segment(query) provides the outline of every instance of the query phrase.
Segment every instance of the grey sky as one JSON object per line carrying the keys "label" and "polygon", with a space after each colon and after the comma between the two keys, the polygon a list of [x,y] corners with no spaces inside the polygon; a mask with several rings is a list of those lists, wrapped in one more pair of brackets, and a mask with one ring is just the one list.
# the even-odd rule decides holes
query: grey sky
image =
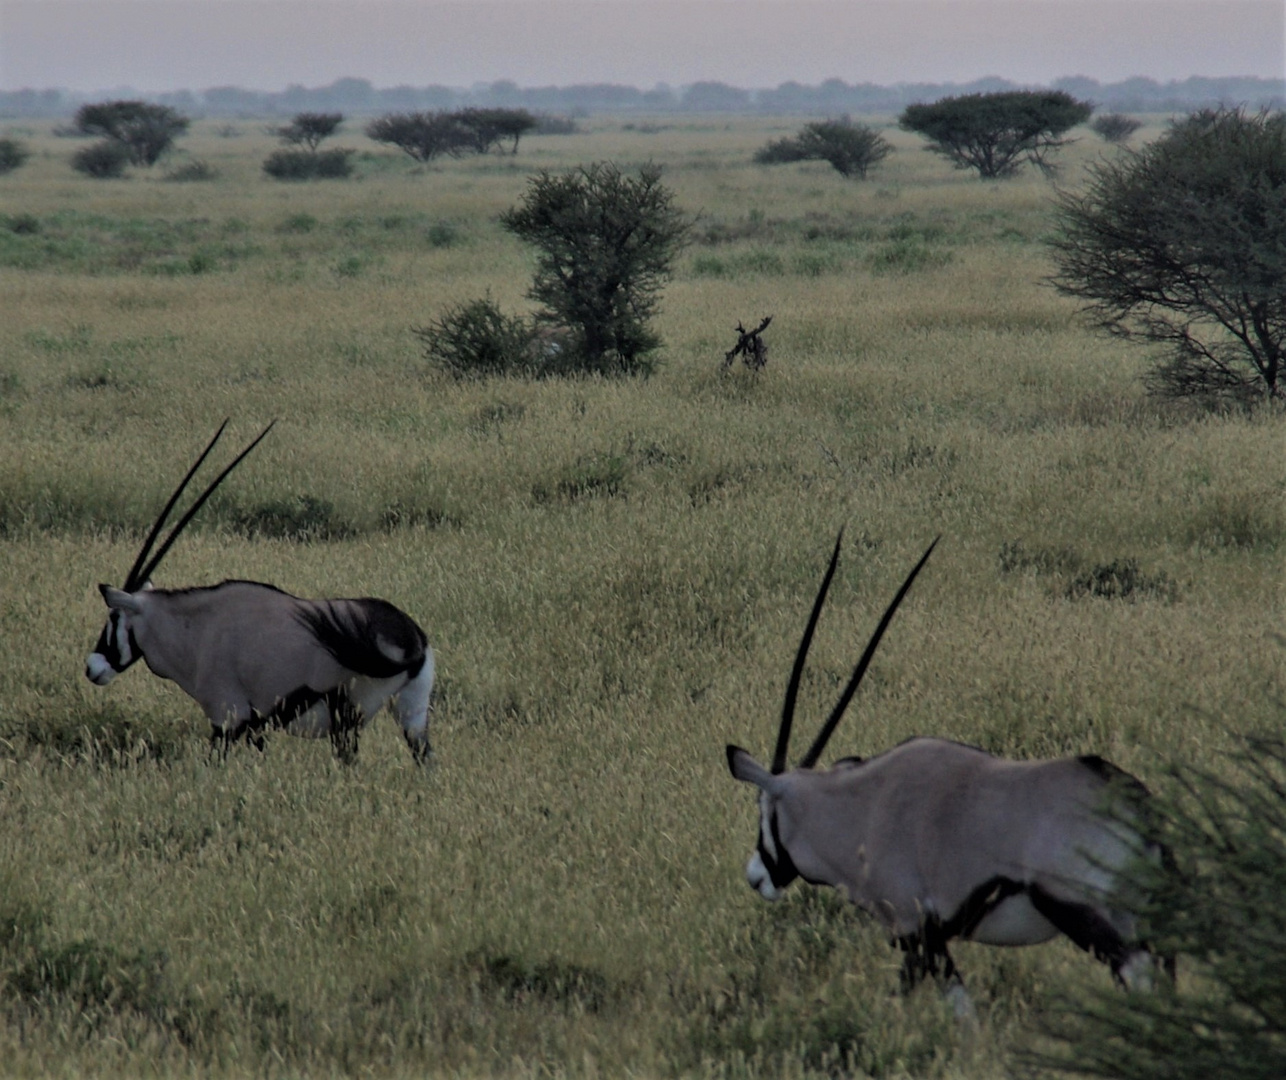
{"label": "grey sky", "polygon": [[439,84],[460,87],[507,78],[523,87],[609,81],[647,88],[662,82],[677,86],[708,78],[747,88],[770,87],[791,80],[813,85],[833,76],[850,83],[963,82],[987,75],[1040,84],[1064,75],[1085,75],[1107,83],[1139,74],[1163,81],[1195,75],[1282,77],[1286,66],[1286,5],[1280,0],[453,0],[0,0],[0,90],[26,87],[100,91],[128,86],[147,92],[231,85],[277,91],[292,83],[319,87],[346,75],[369,79],[377,87]]}

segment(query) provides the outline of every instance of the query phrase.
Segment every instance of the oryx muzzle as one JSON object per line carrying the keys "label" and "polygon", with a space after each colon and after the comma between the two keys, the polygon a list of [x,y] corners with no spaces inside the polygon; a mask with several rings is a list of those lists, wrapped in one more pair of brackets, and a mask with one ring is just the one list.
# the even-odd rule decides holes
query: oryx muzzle
{"label": "oryx muzzle", "polygon": [[1097,756],[1021,762],[997,758],[978,749],[939,738],[914,737],[868,760],[845,758],[829,769],[813,769],[854,694],[891,619],[938,542],[928,548],[889,605],[834,710],[796,769],[786,767],[790,731],[803,665],[839,559],[842,531],[815,601],[790,675],[772,766],[766,769],[740,747],[728,745],[727,758],[733,777],[759,787],[759,841],[746,870],[748,882],[766,898],[775,900],[795,878],[835,887],[879,920],[906,954],[902,982],[907,989],[929,974],[938,978],[962,1010],[969,1006],[947,946],[954,938],[996,945],[1035,945],[1061,933],[1111,966],[1118,979],[1127,985],[1148,979],[1152,958],[1137,940],[1135,919],[1116,898],[1119,878],[1132,859],[1159,855],[1132,827],[1145,791],[1139,782]]}
{"label": "oryx muzzle", "polygon": [[211,740],[224,746],[247,733],[261,746],[264,728],[283,728],[298,735],[329,736],[342,757],[354,755],[360,728],[384,705],[393,702],[407,742],[418,761],[429,757],[428,719],[435,664],[425,634],[413,619],[387,601],[372,598],[307,600],[262,583],[229,579],[215,586],[171,590],[152,588],[150,577],[187,524],[225,478],[273,428],[271,423],[197,497],[156,551],[152,550],[169,514],[227,426],[226,420],[163,507],[121,588],[99,585],[110,613],[86,667],[87,678],[102,686],[141,658],[153,673],[174,681],[201,706],[212,726]]}

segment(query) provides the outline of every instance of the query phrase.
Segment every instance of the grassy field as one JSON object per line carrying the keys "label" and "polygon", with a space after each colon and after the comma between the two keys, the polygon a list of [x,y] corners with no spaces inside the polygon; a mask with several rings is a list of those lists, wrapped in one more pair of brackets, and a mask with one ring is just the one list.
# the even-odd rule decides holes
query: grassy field
{"label": "grassy field", "polygon": [[[1163,408],[1140,390],[1148,354],[1089,332],[1044,280],[1052,187],[1037,176],[983,184],[890,131],[897,150],[864,184],[844,181],[826,165],[752,166],[753,149],[798,127],[790,118],[624,122],[600,118],[576,135],[526,138],[518,154],[419,167],[351,132],[359,178],[299,185],[270,182],[258,168],[274,143],[255,122],[198,121],[172,164],[201,158],[218,172],[213,181],[83,180],[66,163],[78,143],[15,126],[35,155],[0,185],[0,1074],[12,1076],[155,1075],[995,1076],[1006,1073],[1063,987],[1108,975],[1066,942],[1015,952],[960,945],[955,954],[980,1009],[981,1031],[960,1030],[932,990],[895,997],[898,957],[868,920],[806,885],[767,906],[743,882],[758,820],[751,793],[726,775],[726,741],[769,755],[791,658],[838,527],[847,525],[845,553],[802,688],[796,738],[806,747],[888,599],[930,538],[944,538],[890,631],[829,756],[873,753],[915,733],[943,735],[1016,757],[1098,752],[1147,780],[1169,759],[1211,761],[1237,731],[1280,725],[1286,474],[1280,416],[1214,416]],[[225,415],[236,446],[277,416],[278,428],[209,505],[157,575],[162,587],[255,577],[304,595],[382,595],[417,617],[438,653],[433,768],[418,771],[388,718],[369,727],[356,766],[340,767],[325,743],[278,737],[211,762],[199,708],[141,668],[98,690],[81,673],[105,613],[95,584],[120,582],[169,489]],[[662,366],[646,381],[453,382],[426,366],[412,328],[485,293],[521,312],[533,257],[496,224],[535,170],[609,159],[627,167],[656,161],[696,227],[664,297]],[[774,315],[763,373],[719,369],[736,326]],[[1103,146],[1088,135],[1064,154],[1061,183],[1074,187]]]}

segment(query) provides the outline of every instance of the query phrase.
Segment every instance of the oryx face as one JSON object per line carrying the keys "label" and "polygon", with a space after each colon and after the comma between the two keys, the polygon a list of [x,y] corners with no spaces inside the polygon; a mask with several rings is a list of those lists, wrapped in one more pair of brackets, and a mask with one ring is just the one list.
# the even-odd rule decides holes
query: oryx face
{"label": "oryx face", "polygon": [[[757,846],[746,867],[747,882],[766,899],[775,900],[801,874],[782,837],[795,832],[790,827],[791,815],[800,815],[798,785],[787,772],[787,754],[793,715],[806,655],[838,563],[842,537],[841,531],[820,587],[795,658],[786,693],[776,747],[770,767],[761,766],[747,751],[731,744],[725,747],[729,769],[734,779],[755,785],[759,790],[760,825]],[[936,539],[921,557],[886,610],[841,697],[810,749],[800,762],[800,768],[811,771],[852,698],[893,615],[936,545]]]}
{"label": "oryx face", "polygon": [[746,867],[747,882],[766,900],[774,901],[780,898],[786,888],[798,877],[799,873],[781,840],[779,824],[779,811],[774,798],[766,791],[761,791],[759,797],[760,823],[757,847]]}
{"label": "oryx face", "polygon": [[86,660],[86,677],[96,685],[103,686],[138,660],[142,655],[135,637],[132,621],[139,611],[138,603],[131,594],[100,584],[99,588],[109,608],[108,618],[93,650]]}
{"label": "oryx face", "polygon": [[86,675],[95,685],[103,686],[142,657],[132,625],[143,610],[137,595],[151,587],[150,576],[188,523],[222,481],[258,444],[274,426],[275,420],[226,467],[194,502],[158,549],[153,549],[166,520],[186,487],[218,441],[227,425],[226,419],[168,500],[147,536],[121,590],[100,583],[99,589],[109,609],[108,619],[86,663]]}

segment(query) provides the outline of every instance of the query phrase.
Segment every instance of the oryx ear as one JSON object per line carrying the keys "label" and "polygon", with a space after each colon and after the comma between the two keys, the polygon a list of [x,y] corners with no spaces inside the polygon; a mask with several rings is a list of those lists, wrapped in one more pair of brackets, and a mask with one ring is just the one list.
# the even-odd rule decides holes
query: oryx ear
{"label": "oryx ear", "polygon": [[758,762],[745,750],[730,743],[726,748],[727,760],[732,777],[740,781],[751,783],[765,790],[775,786],[776,776]]}
{"label": "oryx ear", "polygon": [[121,610],[131,614],[138,614],[141,610],[141,606],[136,597],[125,591],[100,583],[99,590],[110,610]]}

